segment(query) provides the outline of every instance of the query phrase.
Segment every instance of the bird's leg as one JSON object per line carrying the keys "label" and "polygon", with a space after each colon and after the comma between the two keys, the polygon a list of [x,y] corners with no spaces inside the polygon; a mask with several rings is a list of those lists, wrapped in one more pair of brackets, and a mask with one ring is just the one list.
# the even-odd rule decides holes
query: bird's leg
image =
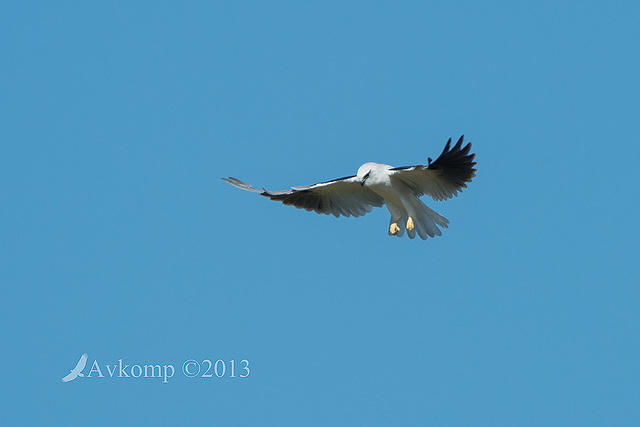
{"label": "bird's leg", "polygon": [[397,222],[393,222],[390,226],[389,230],[390,234],[395,235],[398,231],[399,233],[400,229]]}
{"label": "bird's leg", "polygon": [[406,225],[406,229],[410,231],[414,229],[414,222],[411,216],[409,216]]}

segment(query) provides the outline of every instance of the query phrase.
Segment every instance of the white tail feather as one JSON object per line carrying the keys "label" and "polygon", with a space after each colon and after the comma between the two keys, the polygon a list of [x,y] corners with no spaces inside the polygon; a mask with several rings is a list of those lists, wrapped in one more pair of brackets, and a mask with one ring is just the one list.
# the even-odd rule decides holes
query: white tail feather
{"label": "white tail feather", "polygon": [[431,237],[440,236],[442,233],[438,227],[447,228],[449,221],[445,218],[425,205],[422,201],[416,198],[413,204],[414,212],[415,216],[414,219],[415,230],[423,240],[427,238],[427,236]]}

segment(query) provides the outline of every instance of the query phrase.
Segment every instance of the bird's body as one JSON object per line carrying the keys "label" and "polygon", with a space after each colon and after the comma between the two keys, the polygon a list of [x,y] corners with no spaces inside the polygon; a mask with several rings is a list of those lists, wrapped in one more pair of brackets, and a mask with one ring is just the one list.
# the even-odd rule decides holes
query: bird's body
{"label": "bird's body", "polygon": [[417,233],[422,239],[442,234],[440,228],[447,228],[449,221],[429,208],[418,198],[426,193],[436,200],[443,200],[455,196],[475,175],[475,154],[469,154],[471,143],[462,148],[462,136],[451,150],[449,140],[442,153],[435,162],[428,161],[428,165],[423,165],[395,168],[389,165],[369,162],[362,165],[355,176],[347,177],[303,187],[294,187],[290,190],[271,192],[266,190],[260,191],[234,178],[222,178],[227,182],[239,188],[257,193],[288,205],[325,214],[352,216],[364,215],[374,207],[386,205],[391,215],[389,229],[389,235],[402,236],[406,230],[409,237],[413,239]]}
{"label": "bird's body", "polygon": [[428,208],[414,193],[406,182],[394,176],[394,168],[388,165],[369,162],[364,164],[358,171],[362,176],[368,175],[363,185],[380,196],[384,202],[391,215],[389,229],[389,235],[403,236],[405,228],[410,238],[415,238],[416,231],[422,239],[442,234],[436,224],[446,229],[449,221]]}

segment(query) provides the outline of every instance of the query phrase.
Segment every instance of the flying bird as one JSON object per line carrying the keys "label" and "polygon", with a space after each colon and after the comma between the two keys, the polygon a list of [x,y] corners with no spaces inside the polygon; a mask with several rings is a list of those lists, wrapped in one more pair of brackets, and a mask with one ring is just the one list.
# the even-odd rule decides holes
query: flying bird
{"label": "flying bird", "polygon": [[79,376],[82,377],[84,376],[81,371],[85,368],[88,356],[87,353],[82,354],[75,367],[71,370],[69,374],[62,378],[62,382],[67,382],[71,381],[75,379]]}
{"label": "flying bird", "polygon": [[464,136],[461,136],[455,145],[451,149],[451,137],[440,155],[434,162],[429,157],[427,165],[421,165],[398,167],[370,162],[363,164],[358,170],[356,175],[319,183],[308,186],[293,187],[289,190],[279,191],[258,190],[247,184],[233,177],[221,179],[238,188],[248,191],[255,192],[272,200],[322,214],[332,214],[337,217],[341,215],[358,217],[370,212],[373,207],[386,206],[391,215],[388,231],[388,235],[402,237],[406,229],[409,238],[413,239],[417,235],[422,239],[442,235],[440,228],[447,228],[449,221],[425,205],[419,198],[425,194],[436,200],[446,200],[457,195],[475,175],[475,154],[470,153],[471,142],[462,147]]}

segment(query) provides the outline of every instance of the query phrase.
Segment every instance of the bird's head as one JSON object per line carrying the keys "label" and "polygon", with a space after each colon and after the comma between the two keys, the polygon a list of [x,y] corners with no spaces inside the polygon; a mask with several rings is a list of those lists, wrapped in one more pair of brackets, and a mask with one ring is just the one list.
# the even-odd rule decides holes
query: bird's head
{"label": "bird's head", "polygon": [[364,185],[367,179],[370,175],[373,164],[373,163],[369,162],[364,164],[358,169],[356,177],[360,180],[362,186],[363,185]]}

